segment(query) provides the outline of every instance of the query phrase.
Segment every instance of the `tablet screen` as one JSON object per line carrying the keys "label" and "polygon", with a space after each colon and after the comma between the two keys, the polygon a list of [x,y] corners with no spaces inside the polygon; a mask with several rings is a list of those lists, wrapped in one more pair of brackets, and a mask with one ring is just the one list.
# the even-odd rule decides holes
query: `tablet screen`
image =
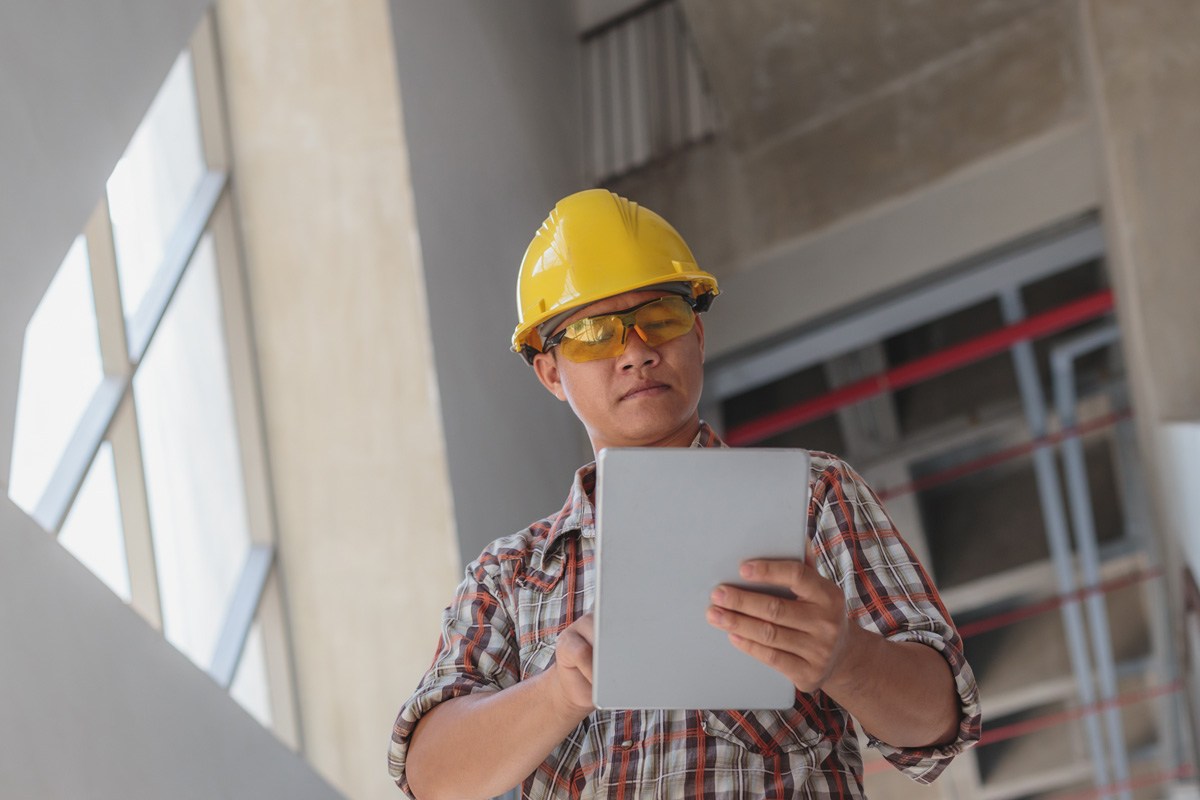
{"label": "tablet screen", "polygon": [[700,709],[760,709],[792,707],[795,689],[787,678],[732,646],[724,632],[709,625],[705,616],[711,591],[720,583],[746,584],[738,578],[739,563],[750,558],[805,558],[809,487],[809,453],[799,449],[624,448],[603,450],[598,460],[597,499],[598,560],[593,687],[595,704],[601,708]]}

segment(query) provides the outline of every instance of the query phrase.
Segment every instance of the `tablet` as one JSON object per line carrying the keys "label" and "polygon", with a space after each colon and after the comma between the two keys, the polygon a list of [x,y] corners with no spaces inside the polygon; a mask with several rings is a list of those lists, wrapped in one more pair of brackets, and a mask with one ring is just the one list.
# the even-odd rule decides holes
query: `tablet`
{"label": "tablet", "polygon": [[593,703],[603,709],[779,709],[793,706],[795,689],[787,678],[731,645],[725,632],[711,626],[705,618],[711,592],[721,582],[747,586],[737,575],[741,561],[751,558],[805,558],[809,488],[809,453],[799,449],[624,448],[603,450],[598,458],[597,497],[598,568],[593,659]]}

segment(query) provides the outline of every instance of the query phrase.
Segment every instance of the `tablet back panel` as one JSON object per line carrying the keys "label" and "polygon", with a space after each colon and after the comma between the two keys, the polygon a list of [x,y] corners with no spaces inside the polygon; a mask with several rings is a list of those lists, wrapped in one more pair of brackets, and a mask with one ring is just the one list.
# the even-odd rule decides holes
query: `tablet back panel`
{"label": "tablet back panel", "polygon": [[720,583],[747,584],[738,577],[739,564],[747,558],[805,558],[809,486],[808,451],[775,449],[628,448],[603,450],[599,457],[597,491],[598,575],[594,661],[594,701],[599,708],[736,709],[789,708],[794,702],[794,687],[785,677],[732,646],[725,633],[709,625],[705,617],[711,591]]}

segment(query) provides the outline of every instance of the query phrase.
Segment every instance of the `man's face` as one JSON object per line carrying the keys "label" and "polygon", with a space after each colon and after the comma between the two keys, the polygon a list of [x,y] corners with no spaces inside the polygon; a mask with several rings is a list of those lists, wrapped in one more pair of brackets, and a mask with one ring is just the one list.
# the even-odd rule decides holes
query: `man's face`
{"label": "man's face", "polygon": [[[698,405],[703,383],[704,336],[702,320],[697,317],[693,331],[652,348],[631,328],[627,333],[625,351],[617,357],[577,363],[554,351],[535,356],[533,366],[540,381],[555,397],[568,403],[587,430],[595,453],[609,446],[688,445],[698,429]],[[669,294],[659,290],[626,292],[581,308],[558,327],[556,331],[581,318],[619,312]]]}

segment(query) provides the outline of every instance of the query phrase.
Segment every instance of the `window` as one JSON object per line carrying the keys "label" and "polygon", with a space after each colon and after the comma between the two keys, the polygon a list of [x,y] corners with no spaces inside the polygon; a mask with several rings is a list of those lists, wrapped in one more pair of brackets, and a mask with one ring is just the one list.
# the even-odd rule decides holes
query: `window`
{"label": "window", "polygon": [[254,717],[295,747],[286,638],[274,554],[274,529],[267,490],[256,384],[228,185],[229,177],[211,20],[206,19],[176,61],[108,181],[105,194],[83,233],[75,240],[26,330],[11,469],[10,497],[94,574],[223,687]]}

